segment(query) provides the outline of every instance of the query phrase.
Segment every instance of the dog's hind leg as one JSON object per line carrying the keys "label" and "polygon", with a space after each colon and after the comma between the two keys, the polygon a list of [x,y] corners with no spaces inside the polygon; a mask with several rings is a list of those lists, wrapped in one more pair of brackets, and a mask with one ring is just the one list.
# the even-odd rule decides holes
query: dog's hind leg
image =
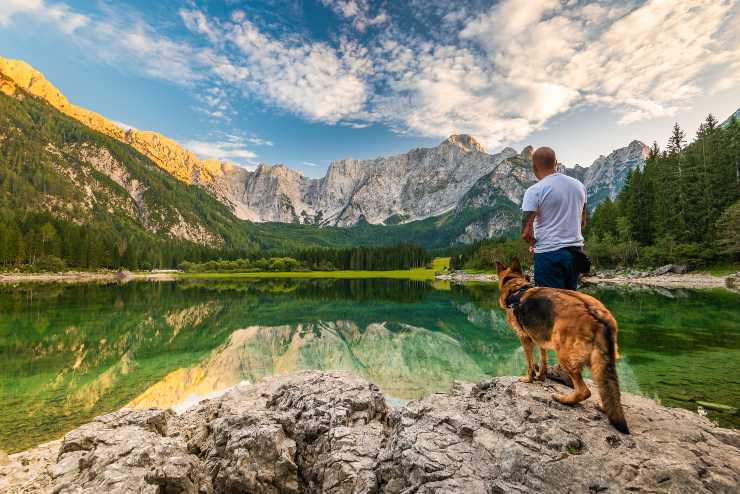
{"label": "dog's hind leg", "polygon": [[539,356],[537,372],[536,371],[535,378],[537,380],[544,380],[546,376],[547,370],[547,351],[544,347],[540,346],[539,349]]}
{"label": "dog's hind leg", "polygon": [[531,383],[533,379],[534,371],[534,357],[533,352],[534,344],[531,338],[525,335],[519,335],[520,342],[524,351],[525,356],[527,360],[527,375],[521,377],[520,380],[525,383]]}
{"label": "dog's hind leg", "polygon": [[574,391],[571,393],[566,395],[562,394],[553,394],[552,398],[560,403],[569,405],[576,404],[590,397],[591,393],[584,381],[581,374],[582,366],[573,366],[568,363],[560,361],[560,365],[568,374],[573,382]]}

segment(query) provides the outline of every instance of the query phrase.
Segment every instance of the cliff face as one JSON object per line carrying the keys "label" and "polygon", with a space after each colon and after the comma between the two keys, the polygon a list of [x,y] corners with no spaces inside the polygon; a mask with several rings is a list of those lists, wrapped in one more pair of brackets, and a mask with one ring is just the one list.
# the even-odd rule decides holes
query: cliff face
{"label": "cliff face", "polygon": [[608,155],[597,158],[590,167],[586,168],[577,165],[572,168],[563,168],[562,171],[569,175],[582,181],[586,187],[588,195],[587,200],[588,207],[592,209],[600,202],[608,198],[613,200],[623,187],[627,176],[630,171],[643,168],[649,152],[649,147],[640,141],[635,140],[625,147],[615,150]]}
{"label": "cliff face", "polygon": [[[310,179],[284,166],[260,165],[255,172],[247,172],[243,177],[243,191],[231,200],[243,207],[243,216],[254,221],[293,222],[321,225],[352,226],[362,220],[375,224],[407,222],[437,216],[455,208],[459,201],[481,177],[501,169],[496,176],[501,177],[507,168],[502,162],[516,153],[509,149],[494,155],[486,154],[481,145],[468,135],[452,136],[437,147],[413,150],[406,154],[369,160],[348,159],[332,162],[325,176],[320,179]],[[227,176],[225,180],[237,190],[240,185]],[[517,196],[518,191],[507,191],[513,197]]]}
{"label": "cliff face", "polygon": [[240,492],[311,493],[375,493],[428,492],[464,493],[543,492],[626,492],[735,493],[740,479],[740,432],[720,428],[690,411],[665,408],[648,399],[626,394],[622,398],[633,435],[616,433],[591,399],[576,407],[563,406],[550,399],[552,391],[562,391],[562,385],[552,382],[525,384],[512,377],[489,379],[476,385],[456,384],[448,393],[429,396],[394,410],[376,385],[351,374],[308,372],[265,380],[256,385],[240,385],[222,397],[204,402],[178,415],[158,409],[137,410],[125,409],[102,417],[67,434],[63,441],[11,456],[0,469],[0,487],[5,492],[107,492],[113,494],[127,492],[232,493]]}

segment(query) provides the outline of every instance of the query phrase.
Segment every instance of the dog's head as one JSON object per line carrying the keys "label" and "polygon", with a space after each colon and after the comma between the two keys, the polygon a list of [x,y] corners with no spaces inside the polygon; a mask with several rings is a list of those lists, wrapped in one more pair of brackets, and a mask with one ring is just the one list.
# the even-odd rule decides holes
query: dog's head
{"label": "dog's head", "polygon": [[529,278],[523,274],[522,268],[518,257],[513,257],[510,268],[496,260],[496,264],[498,279],[498,283],[500,298],[500,304],[502,308],[506,308],[506,300],[511,293],[525,283],[529,282]]}

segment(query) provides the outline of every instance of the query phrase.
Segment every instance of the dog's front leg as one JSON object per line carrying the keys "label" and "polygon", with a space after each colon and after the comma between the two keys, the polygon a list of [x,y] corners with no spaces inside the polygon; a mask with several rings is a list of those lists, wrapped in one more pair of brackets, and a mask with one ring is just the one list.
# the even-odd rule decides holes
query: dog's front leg
{"label": "dog's front leg", "polygon": [[520,342],[524,351],[525,356],[527,360],[527,375],[520,378],[520,381],[527,383],[531,383],[533,381],[534,371],[534,367],[533,350],[534,344],[531,338],[525,335],[519,335]]}
{"label": "dog's front leg", "polygon": [[537,371],[535,377],[536,380],[544,380],[547,372],[547,351],[544,347],[540,346],[539,349],[539,355],[538,366]]}

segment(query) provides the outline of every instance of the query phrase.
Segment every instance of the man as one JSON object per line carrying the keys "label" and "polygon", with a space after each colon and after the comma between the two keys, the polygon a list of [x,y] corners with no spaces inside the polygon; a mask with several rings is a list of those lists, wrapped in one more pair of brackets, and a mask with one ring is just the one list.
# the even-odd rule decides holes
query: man
{"label": "man", "polygon": [[584,185],[579,181],[558,172],[555,152],[550,147],[540,147],[532,155],[533,172],[539,181],[525,192],[522,205],[523,214],[522,227],[522,238],[533,247],[534,255],[534,282],[536,286],[577,290],[578,276],[574,264],[573,249],[581,249],[584,241],[580,228],[585,227],[586,217],[585,207],[586,193]]}

